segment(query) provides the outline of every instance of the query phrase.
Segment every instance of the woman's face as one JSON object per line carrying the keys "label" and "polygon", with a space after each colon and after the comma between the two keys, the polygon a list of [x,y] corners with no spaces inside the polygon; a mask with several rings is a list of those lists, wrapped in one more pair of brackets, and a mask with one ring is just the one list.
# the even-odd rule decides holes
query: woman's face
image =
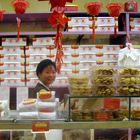
{"label": "woman's face", "polygon": [[56,71],[54,67],[55,66],[50,65],[46,67],[42,72],[42,73],[39,74],[39,78],[41,81],[42,82],[46,85],[48,86],[52,84],[54,82],[56,75]]}

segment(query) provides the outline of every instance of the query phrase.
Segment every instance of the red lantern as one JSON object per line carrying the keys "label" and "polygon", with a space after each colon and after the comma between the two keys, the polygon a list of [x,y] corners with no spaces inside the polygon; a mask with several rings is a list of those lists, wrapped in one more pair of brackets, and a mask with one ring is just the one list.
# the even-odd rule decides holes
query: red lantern
{"label": "red lantern", "polygon": [[21,21],[19,17],[20,15],[25,13],[26,9],[29,7],[29,3],[25,0],[13,0],[12,2],[12,6],[13,6],[18,17],[17,18],[17,38],[19,41],[20,35],[20,25]]}
{"label": "red lantern", "polygon": [[4,11],[2,10],[0,10],[0,21],[3,21],[4,15]]}
{"label": "red lantern", "polygon": [[95,27],[96,29],[94,17],[98,15],[101,10],[102,4],[101,2],[90,2],[86,4],[85,7],[86,8],[88,13],[92,16],[93,16],[93,22],[92,27],[93,31],[92,36],[94,42],[95,39]]}
{"label": "red lantern", "polygon": [[68,19],[64,14],[64,12],[59,12],[55,10],[54,10],[52,14],[51,15],[48,20],[54,29],[54,27],[57,27],[57,31],[56,36],[54,43],[55,43],[55,48],[57,49],[56,56],[55,60],[57,68],[57,72],[60,73],[61,67],[61,63],[63,63],[62,56],[63,58],[64,52],[63,54],[62,41],[61,43],[62,39],[62,32],[61,34],[60,29],[65,27],[65,25],[68,21]]}
{"label": "red lantern", "polygon": [[107,9],[109,12],[110,16],[115,17],[119,17],[120,14],[123,6],[121,5],[123,4],[117,3],[110,3],[107,5]]}
{"label": "red lantern", "polygon": [[[120,3],[109,3],[106,7],[109,12],[109,15],[115,18],[116,19],[118,19],[119,16],[123,7],[124,6]],[[117,26],[115,22],[114,33],[114,37],[117,37]]]}
{"label": "red lantern", "polygon": [[65,7],[66,2],[68,2],[72,3],[74,1],[72,0],[50,0],[51,8],[58,7]]}

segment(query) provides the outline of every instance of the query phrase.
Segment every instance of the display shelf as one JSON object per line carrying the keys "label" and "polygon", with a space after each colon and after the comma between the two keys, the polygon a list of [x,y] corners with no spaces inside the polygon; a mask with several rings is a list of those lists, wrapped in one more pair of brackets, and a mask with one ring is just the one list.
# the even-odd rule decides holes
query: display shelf
{"label": "display shelf", "polygon": [[140,96],[74,96],[66,95],[66,97],[73,98],[140,98]]}
{"label": "display shelf", "polygon": [[[115,121],[107,122],[109,121],[105,122],[72,122],[56,121],[50,121],[50,129],[108,129],[117,128],[115,129],[124,128],[139,128],[140,126],[140,121]],[[1,126],[0,124],[0,130],[31,130],[32,128],[32,121],[30,120],[1,120],[0,122]],[[48,121],[46,120],[33,120],[36,121]]]}
{"label": "display shelf", "polygon": [[[52,36],[56,35],[56,32],[21,32],[20,35],[23,36],[34,35],[38,36],[42,36],[47,35],[45,36],[49,35],[53,35]],[[88,31],[90,32],[84,31],[86,32],[62,32],[63,35],[84,35],[82,34],[87,35],[92,35],[92,32]],[[0,32],[0,36],[16,36],[17,34],[17,32]],[[112,35],[115,33],[113,32],[108,31],[104,32],[96,32],[97,35]],[[126,35],[126,32],[124,31],[120,31],[116,34],[119,35]]]}
{"label": "display shelf", "polygon": [[[47,21],[47,19],[51,13],[52,12],[48,12],[44,13],[26,13],[20,16],[23,23],[24,22],[38,22]],[[6,13],[5,15],[4,13],[4,18],[3,22],[16,22],[16,14],[14,13]],[[90,16],[85,12],[79,11],[73,12],[74,11],[70,12],[65,12],[65,15],[68,16]],[[103,13],[99,13],[99,16],[108,16],[110,15],[106,12],[101,12]]]}
{"label": "display shelf", "polygon": [[140,31],[130,31],[130,35],[140,35]]}

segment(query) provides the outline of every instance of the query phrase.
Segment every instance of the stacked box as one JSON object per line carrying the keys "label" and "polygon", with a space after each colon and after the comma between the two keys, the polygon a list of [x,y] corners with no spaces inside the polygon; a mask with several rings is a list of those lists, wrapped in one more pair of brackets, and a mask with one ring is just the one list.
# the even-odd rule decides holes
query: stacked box
{"label": "stacked box", "polygon": [[[78,32],[84,31],[88,31],[92,32],[93,24],[93,18],[91,17],[69,17],[68,26],[68,31],[71,32],[71,31],[73,32],[80,31]],[[117,18],[109,17],[96,17],[94,18],[95,26],[95,31],[100,32],[112,31],[112,33],[115,29],[115,25],[118,32],[118,20]]]}
{"label": "stacked box", "polygon": [[140,18],[130,18],[130,30],[133,31],[140,31]]}
{"label": "stacked box", "polygon": [[2,46],[0,48],[0,73],[1,85],[4,86],[24,86],[25,84],[25,67],[24,50],[24,46],[26,46],[26,38],[22,38],[18,41],[14,38],[3,38],[2,41]]}

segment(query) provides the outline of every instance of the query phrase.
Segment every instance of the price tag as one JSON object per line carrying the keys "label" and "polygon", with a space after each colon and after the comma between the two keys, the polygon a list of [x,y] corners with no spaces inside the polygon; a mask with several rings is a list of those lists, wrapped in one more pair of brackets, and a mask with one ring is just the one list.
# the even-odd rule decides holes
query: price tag
{"label": "price tag", "polygon": [[49,131],[49,122],[45,121],[35,121],[33,122],[32,123],[32,132],[35,133],[40,133],[44,132]]}
{"label": "price tag", "polygon": [[108,98],[104,99],[104,108],[107,109],[119,109],[120,107],[120,99],[111,98]]}

